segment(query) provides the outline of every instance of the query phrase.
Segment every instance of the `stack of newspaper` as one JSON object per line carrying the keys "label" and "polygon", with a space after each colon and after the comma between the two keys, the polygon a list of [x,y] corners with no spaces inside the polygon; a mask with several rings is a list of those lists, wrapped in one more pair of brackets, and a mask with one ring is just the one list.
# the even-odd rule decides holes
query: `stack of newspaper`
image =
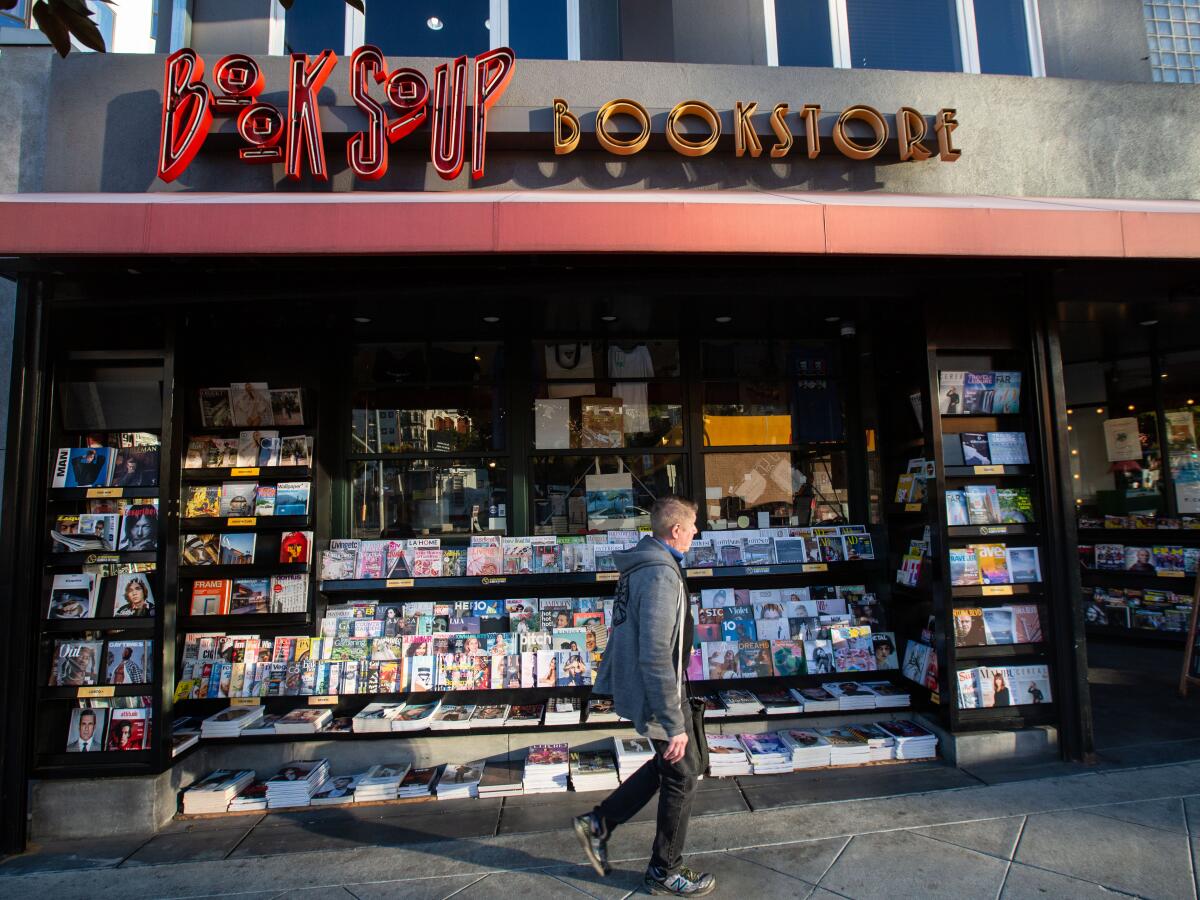
{"label": "stack of newspaper", "polygon": [[714,734],[705,734],[709,749],[709,773],[714,777],[741,775],[749,775],[751,771],[750,764],[743,746],[734,735]]}
{"label": "stack of newspaper", "polygon": [[329,774],[330,762],[326,759],[294,761],[284,766],[279,773],[268,780],[266,790],[268,809],[289,807],[308,806],[314,793],[318,790]]}
{"label": "stack of newspaper", "polygon": [[213,772],[203,779],[186,790],[183,795],[183,812],[188,815],[193,815],[226,812],[234,798],[254,780],[255,774],[253,770],[242,770],[238,771],[221,769]]}
{"label": "stack of newspaper", "polygon": [[587,791],[614,790],[619,784],[617,764],[612,751],[600,750],[602,751],[571,751],[570,756],[570,783],[576,792]]}
{"label": "stack of newspaper", "polygon": [[781,690],[777,691],[758,691],[756,696],[764,712],[768,715],[782,715],[799,714],[804,711],[804,705],[802,699],[798,698],[790,691]]}
{"label": "stack of newspaper", "polygon": [[477,790],[479,798],[513,796],[522,794],[523,759],[514,760],[506,759],[497,761],[488,761]]}
{"label": "stack of newspaper", "polygon": [[618,771],[618,777],[620,781],[627,779],[643,765],[654,757],[654,749],[649,739],[644,737],[626,738],[613,737]]}
{"label": "stack of newspaper", "polygon": [[564,743],[550,745],[532,745],[527,752],[523,781],[523,790],[525,794],[567,791],[569,772],[568,744]]}
{"label": "stack of newspaper", "polygon": [[482,759],[462,764],[449,763],[437,783],[436,792],[438,800],[465,799],[478,796],[478,789],[487,761]]}
{"label": "stack of newspaper", "polygon": [[442,770],[441,765],[419,769],[409,769],[399,786],[398,797],[403,798],[428,798],[435,789]]}
{"label": "stack of newspaper", "polygon": [[935,757],[937,752],[937,736],[909,720],[878,722],[879,727],[895,738],[896,759],[918,759]]}
{"label": "stack of newspaper", "polygon": [[266,782],[258,780],[254,780],[237,795],[231,802],[229,806],[229,812],[265,811],[267,809]]}
{"label": "stack of newspaper", "polygon": [[355,790],[356,802],[387,800],[396,800],[401,781],[409,770],[409,763],[395,763],[393,764],[378,764],[371,767],[358,783]]}
{"label": "stack of newspaper", "polygon": [[264,707],[260,705],[252,706],[231,706],[205,719],[201,724],[201,738],[206,739],[226,737],[239,737],[243,729],[262,719],[264,714]]}
{"label": "stack of newspaper", "polygon": [[892,736],[875,725],[868,723],[862,723],[851,726],[853,731],[867,742],[871,761],[882,761],[894,758],[894,740]]}
{"label": "stack of newspaper", "polygon": [[831,748],[829,742],[815,731],[804,729],[790,729],[779,733],[782,740],[792,748],[792,766],[795,770],[828,766],[831,760]]}
{"label": "stack of newspaper", "polygon": [[789,772],[793,770],[791,748],[776,734],[771,732],[756,734],[738,734],[739,741],[745,749],[755,775]]}

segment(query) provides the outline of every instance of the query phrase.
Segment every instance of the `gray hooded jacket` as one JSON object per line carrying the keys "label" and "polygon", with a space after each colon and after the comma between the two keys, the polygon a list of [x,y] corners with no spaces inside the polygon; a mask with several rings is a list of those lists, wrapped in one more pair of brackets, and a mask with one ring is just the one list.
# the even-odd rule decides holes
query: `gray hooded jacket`
{"label": "gray hooded jacket", "polygon": [[685,583],[679,565],[663,545],[647,535],[632,549],[614,555],[620,576],[614,601],[612,632],[600,664],[594,691],[599,694],[612,696],[616,713],[631,720],[639,734],[664,741],[685,732],[683,702],[684,647],[684,617],[689,614]]}

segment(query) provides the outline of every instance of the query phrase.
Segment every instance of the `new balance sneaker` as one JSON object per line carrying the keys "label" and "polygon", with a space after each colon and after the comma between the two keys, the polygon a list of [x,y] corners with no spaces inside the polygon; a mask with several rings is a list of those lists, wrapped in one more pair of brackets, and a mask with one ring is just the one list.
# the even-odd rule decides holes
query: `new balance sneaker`
{"label": "new balance sneaker", "polygon": [[716,884],[715,877],[708,873],[697,873],[684,866],[675,873],[669,875],[663,870],[652,866],[647,869],[642,885],[649,894],[658,895],[668,895],[682,897],[697,897],[707,895],[715,889]]}
{"label": "new balance sneaker", "polygon": [[595,813],[589,813],[575,818],[573,822],[574,831],[589,861],[597,874],[603,877],[611,872],[607,854],[607,836],[602,823]]}

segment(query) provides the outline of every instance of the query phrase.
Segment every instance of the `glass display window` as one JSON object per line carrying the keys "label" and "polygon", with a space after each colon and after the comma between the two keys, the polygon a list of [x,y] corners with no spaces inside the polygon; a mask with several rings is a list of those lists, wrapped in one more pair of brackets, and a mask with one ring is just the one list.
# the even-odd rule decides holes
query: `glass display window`
{"label": "glass display window", "polygon": [[535,534],[578,534],[611,530],[635,529],[649,525],[649,509],[659,496],[689,493],[686,459],[682,454],[655,454],[583,456],[564,455],[534,456],[531,460],[532,525]]}
{"label": "glass display window", "polygon": [[352,463],[351,495],[352,513],[352,536],[358,538],[400,538],[506,531],[508,473],[506,464],[493,460],[447,459],[405,459],[401,460],[357,460]]}
{"label": "glass display window", "polygon": [[828,453],[763,449],[750,452],[706,453],[704,457],[705,500],[701,513],[709,528],[751,528],[805,526],[827,522],[847,522],[849,498],[846,454],[840,451]]}

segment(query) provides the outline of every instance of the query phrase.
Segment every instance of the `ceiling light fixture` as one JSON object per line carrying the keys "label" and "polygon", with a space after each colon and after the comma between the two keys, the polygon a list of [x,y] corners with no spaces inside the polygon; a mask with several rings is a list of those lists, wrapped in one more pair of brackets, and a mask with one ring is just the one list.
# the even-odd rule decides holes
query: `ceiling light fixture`
{"label": "ceiling light fixture", "polygon": [[599,316],[601,321],[607,323],[615,323],[619,318],[615,315],[609,314]]}
{"label": "ceiling light fixture", "polygon": [[444,27],[444,23],[439,17],[433,16],[428,18],[426,24],[429,29],[433,31],[441,31]]}
{"label": "ceiling light fixture", "polygon": [[825,322],[830,323],[835,323],[840,321],[841,316],[825,316]]}
{"label": "ceiling light fixture", "polygon": [[1150,318],[1139,321],[1139,325],[1144,327],[1148,327],[1152,326],[1157,325],[1159,320],[1154,318]]}
{"label": "ceiling light fixture", "polygon": [[732,316],[728,315],[719,315],[715,317],[715,322],[722,324],[729,324],[732,320]]}
{"label": "ceiling light fixture", "polygon": [[368,317],[362,316],[355,316],[353,319],[354,322],[360,324],[367,324],[371,323],[372,319]]}
{"label": "ceiling light fixture", "polygon": [[490,324],[495,324],[500,322],[500,317],[495,315],[486,315],[482,317],[484,322]]}

